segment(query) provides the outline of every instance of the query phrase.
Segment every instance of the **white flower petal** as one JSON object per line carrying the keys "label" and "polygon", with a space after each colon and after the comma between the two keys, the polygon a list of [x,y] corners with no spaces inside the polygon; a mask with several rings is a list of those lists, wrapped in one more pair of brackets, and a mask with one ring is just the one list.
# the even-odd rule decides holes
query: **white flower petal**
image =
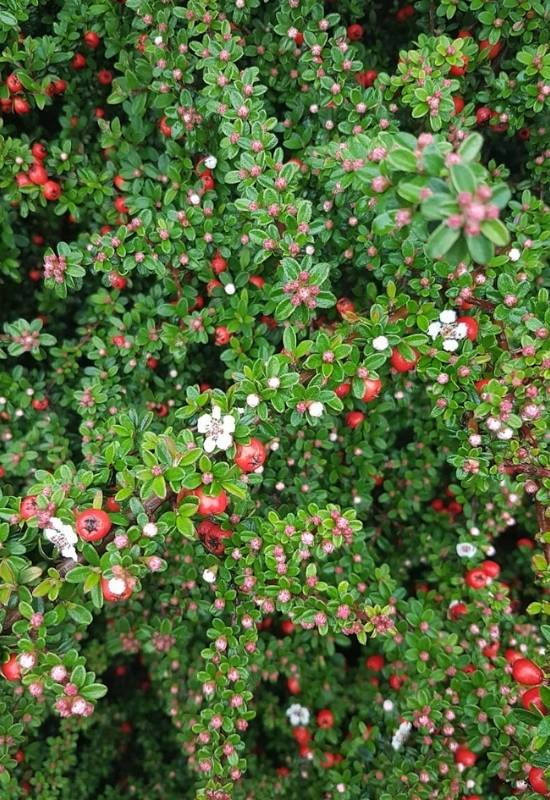
{"label": "white flower petal", "polygon": [[64,557],[69,558],[75,561],[77,560],[77,554],[75,549],[74,546],[70,545],[69,546],[63,547],[60,552]]}
{"label": "white flower petal", "polygon": [[208,432],[212,426],[212,416],[209,414],[204,414],[199,417],[197,424],[198,432],[203,434]]}
{"label": "white flower petal", "polygon": [[454,310],[445,310],[440,313],[439,319],[441,323],[446,324],[454,323],[456,321],[457,315]]}
{"label": "white flower petal", "polygon": [[234,432],[236,425],[234,417],[230,415],[223,416],[223,426],[224,432],[230,434]]}
{"label": "white flower petal", "polygon": [[221,418],[221,408],[217,405],[212,407],[212,417],[216,420],[220,420]]}
{"label": "white flower petal", "polygon": [[217,441],[211,436],[209,436],[205,439],[203,447],[205,451],[205,452],[209,453],[213,452],[216,447]]}
{"label": "white flower petal", "polygon": [[443,349],[449,352],[453,352],[457,350],[459,346],[459,344],[457,340],[453,339],[445,339],[443,342]]}
{"label": "white flower petal", "polygon": [[218,435],[216,442],[217,447],[222,450],[227,450],[232,445],[233,441],[232,437],[229,433],[223,432]]}
{"label": "white flower petal", "polygon": [[440,322],[432,322],[429,326],[427,330],[428,335],[435,339],[440,334],[442,326]]}
{"label": "white flower petal", "polygon": [[389,345],[388,339],[384,336],[377,336],[372,342],[373,349],[377,351],[382,351],[386,349]]}
{"label": "white flower petal", "polygon": [[464,339],[467,335],[468,331],[466,324],[462,323],[458,323],[455,328],[454,333],[455,338],[460,340]]}

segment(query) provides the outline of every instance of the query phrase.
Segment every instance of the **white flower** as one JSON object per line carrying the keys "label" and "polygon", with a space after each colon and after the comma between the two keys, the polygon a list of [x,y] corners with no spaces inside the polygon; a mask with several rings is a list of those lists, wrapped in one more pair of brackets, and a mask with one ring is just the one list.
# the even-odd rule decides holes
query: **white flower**
{"label": "white flower", "polygon": [[189,201],[192,205],[196,205],[195,206],[200,204],[200,197],[199,195],[195,193],[191,193],[189,196]]}
{"label": "white flower", "polygon": [[161,36],[156,36],[154,40],[155,45],[160,46],[163,42],[163,37]]}
{"label": "white flower", "polygon": [[158,531],[157,527],[154,523],[150,522],[145,524],[142,530],[143,535],[149,538],[155,537]]}
{"label": "white flower", "polygon": [[397,728],[393,735],[391,745],[394,750],[399,750],[408,738],[410,734],[412,728],[412,724],[406,720]]}
{"label": "white flower", "polygon": [[213,584],[216,580],[216,572],[212,569],[205,569],[202,574],[202,577],[204,581],[210,584]]}
{"label": "white flower", "polygon": [[310,713],[308,709],[300,704],[294,703],[287,709],[286,714],[292,726],[308,726],[310,719]]}
{"label": "white flower", "polygon": [[36,662],[36,657],[34,653],[29,652],[23,653],[17,659],[20,666],[24,669],[31,669],[35,666]]}
{"label": "white flower", "polygon": [[389,347],[389,343],[388,339],[384,336],[377,336],[372,342],[372,347],[377,351],[382,351]]}
{"label": "white flower", "polygon": [[443,341],[443,349],[449,352],[453,352],[457,350],[459,345],[458,340],[450,338]]}
{"label": "white flower", "polygon": [[445,310],[440,313],[439,319],[442,324],[451,324],[455,322],[457,317],[455,310]]}
{"label": "white flower", "polygon": [[77,560],[77,553],[74,546],[78,540],[78,536],[70,525],[64,524],[59,518],[50,517],[48,527],[44,529],[44,534],[45,538],[57,547],[62,556]]}
{"label": "white flower", "polygon": [[249,407],[254,408],[258,406],[260,402],[260,397],[256,394],[249,394],[246,398],[246,403]]}
{"label": "white flower", "polygon": [[236,287],[233,283],[229,283],[225,285],[224,290],[226,294],[230,295],[234,295],[236,291]]}
{"label": "white flower", "polygon": [[509,252],[508,253],[509,259],[513,262],[515,262],[519,260],[521,256],[521,251],[517,248],[511,248]]}
{"label": "white flower", "polygon": [[497,438],[501,440],[508,440],[512,438],[513,434],[513,430],[508,427],[506,427],[502,429],[497,433]]}
{"label": "white flower", "polygon": [[209,155],[205,158],[204,163],[205,167],[212,170],[216,168],[218,162],[216,157],[212,155]]}
{"label": "white flower", "polygon": [[108,580],[108,588],[110,592],[114,595],[120,596],[125,592],[127,587],[125,582],[123,578],[118,577],[114,577]]}
{"label": "white flower", "polygon": [[391,712],[393,710],[394,706],[393,702],[390,700],[384,700],[383,705],[383,710],[387,712]]}
{"label": "white flower", "polygon": [[318,401],[313,401],[310,405],[308,410],[310,415],[315,418],[319,418],[323,415],[324,411],[324,404]]}
{"label": "white flower", "polygon": [[287,32],[287,36],[292,39],[294,39],[296,36],[298,32],[298,31],[296,28],[292,27],[290,28],[289,28]]}
{"label": "white flower", "polygon": [[235,430],[235,421],[232,415],[227,415],[221,416],[221,410],[219,406],[213,406],[212,410],[212,414],[204,414],[199,417],[197,424],[198,433],[207,435],[203,444],[205,452],[210,453],[217,447],[222,450],[226,450],[232,445],[233,441],[232,435]]}
{"label": "white flower", "polygon": [[456,545],[456,551],[458,556],[462,558],[470,558],[474,556],[477,552],[477,547],[470,543],[465,542],[461,542]]}
{"label": "white flower", "polygon": [[441,332],[442,326],[440,322],[432,322],[429,326],[427,330],[428,335],[435,339],[439,334]]}
{"label": "white flower", "polygon": [[315,253],[315,249],[314,246],[311,245],[307,245],[305,249],[306,254],[311,256],[312,255]]}

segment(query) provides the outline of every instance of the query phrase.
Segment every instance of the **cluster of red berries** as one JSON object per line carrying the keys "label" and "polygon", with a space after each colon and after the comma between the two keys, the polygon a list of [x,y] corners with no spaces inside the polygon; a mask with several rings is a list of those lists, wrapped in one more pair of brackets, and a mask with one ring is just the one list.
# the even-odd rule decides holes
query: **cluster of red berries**
{"label": "cluster of red berries", "polygon": [[19,172],[15,178],[19,187],[34,185],[41,187],[42,193],[46,200],[51,201],[57,201],[61,195],[61,187],[58,182],[50,179],[44,166],[44,162],[47,156],[47,151],[44,145],[39,142],[35,142],[32,146],[31,150],[34,160],[27,172]]}

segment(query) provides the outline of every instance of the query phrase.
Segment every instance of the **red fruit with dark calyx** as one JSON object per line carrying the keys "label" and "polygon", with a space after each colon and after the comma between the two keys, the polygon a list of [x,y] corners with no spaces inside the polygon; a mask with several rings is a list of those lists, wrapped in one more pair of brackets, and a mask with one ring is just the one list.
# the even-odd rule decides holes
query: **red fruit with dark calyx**
{"label": "red fruit with dark calyx", "polygon": [[347,427],[354,429],[361,425],[365,418],[364,412],[356,411],[349,411],[345,416],[345,423]]}
{"label": "red fruit with dark calyx", "polygon": [[31,151],[33,158],[37,161],[43,161],[47,156],[47,152],[46,148],[43,144],[39,142],[35,142],[32,146]]}
{"label": "red fruit with dark calyx", "polygon": [[99,84],[106,86],[112,84],[113,76],[111,71],[104,69],[99,71],[97,76]]}
{"label": "red fruit with dark calyx", "polygon": [[227,508],[229,501],[227,495],[223,490],[217,495],[207,495],[201,486],[191,491],[185,490],[181,490],[176,500],[180,503],[183,497],[190,495],[199,498],[199,504],[197,509],[197,513],[202,516],[214,515],[223,513]]}
{"label": "red fruit with dark calyx", "polygon": [[267,451],[263,443],[258,438],[252,438],[248,444],[238,445],[235,457],[235,462],[244,473],[253,472],[264,464],[267,456]]}
{"label": "red fruit with dark calyx", "polygon": [[215,555],[220,556],[225,552],[225,544],[224,540],[232,536],[232,532],[221,528],[220,526],[208,520],[203,520],[197,527],[197,532],[200,540],[207,551]]}
{"label": "red fruit with dark calyx", "polygon": [[476,118],[476,122],[478,125],[482,125],[488,122],[492,115],[491,109],[483,106],[477,109],[475,114]]}
{"label": "red fruit with dark calyx", "polygon": [[215,337],[214,341],[217,346],[224,346],[228,344],[230,340],[231,335],[227,327],[223,326],[219,326],[215,328]]}
{"label": "red fruit with dark calyx", "polygon": [[455,750],[454,755],[455,763],[460,764],[466,767],[470,767],[474,766],[477,760],[477,755],[466,746],[465,745],[461,745]]}
{"label": "red fruit with dark calyx", "polygon": [[97,33],[90,31],[86,31],[83,36],[83,40],[88,47],[92,49],[96,49],[100,44],[101,40]]}
{"label": "red fruit with dark calyx", "polygon": [[544,673],[531,659],[521,658],[513,662],[512,673],[514,680],[523,685],[534,686],[540,685],[544,680]]}
{"label": "red fruit with dark calyx", "polygon": [[23,86],[16,73],[11,73],[6,79],[6,85],[10,93],[16,94],[23,91]]}
{"label": "red fruit with dark calyx", "polygon": [[542,714],[546,716],[549,712],[549,709],[545,705],[542,699],[539,685],[523,692],[520,699],[523,707],[527,710],[533,710],[533,707]]}
{"label": "red fruit with dark calyx", "polygon": [[14,682],[19,680],[21,675],[20,667],[18,663],[16,654],[12,653],[4,663],[0,666],[0,671],[4,677],[9,681]]}
{"label": "red fruit with dark calyx", "polygon": [[550,789],[544,777],[544,770],[539,767],[531,767],[531,768],[528,774],[528,780],[533,790],[538,793],[546,796],[550,795]]}
{"label": "red fruit with dark calyx", "polygon": [[457,319],[457,324],[465,324],[467,331],[467,338],[471,340],[471,341],[475,341],[477,337],[479,328],[479,324],[475,318],[466,316],[462,316]]}
{"label": "red fruit with dark calyx", "polygon": [[382,381],[378,378],[368,378],[364,380],[364,392],[362,398],[363,402],[370,402],[376,398],[379,394],[382,389]]}
{"label": "red fruit with dark calyx", "polygon": [[47,410],[49,406],[49,402],[47,398],[34,398],[31,404],[34,410],[41,412]]}
{"label": "red fruit with dark calyx", "polygon": [[321,709],[317,714],[316,718],[317,724],[320,728],[327,729],[332,728],[334,724],[334,715],[330,709]]}
{"label": "red fruit with dark calyx", "polygon": [[225,258],[218,253],[216,253],[210,262],[213,270],[215,274],[219,274],[227,269],[228,263]]}
{"label": "red fruit with dark calyx", "polygon": [[359,23],[355,23],[348,26],[347,31],[348,38],[352,41],[357,41],[361,40],[364,34],[364,29]]}
{"label": "red fruit with dark calyx", "polygon": [[458,619],[462,616],[465,616],[468,612],[468,608],[466,604],[462,602],[458,602],[450,607],[449,612],[450,617],[454,620]]}
{"label": "red fruit with dark calyx", "polygon": [[481,563],[480,567],[488,577],[495,579],[500,575],[501,570],[500,566],[497,562],[490,560],[486,560]]}
{"label": "red fruit with dark calyx", "polygon": [[402,373],[410,371],[415,368],[419,358],[419,354],[415,352],[415,356],[414,360],[410,361],[404,358],[401,354],[398,349],[394,348],[392,352],[390,360],[391,364],[395,370]]}
{"label": "red fruit with dark calyx", "polygon": [[48,180],[48,175],[46,169],[38,162],[34,162],[30,167],[28,173],[29,178],[33,184],[38,185],[44,185]]}
{"label": "red fruit with dark calyx", "polygon": [[109,602],[118,602],[127,600],[132,594],[132,587],[120,578],[114,578],[108,579],[102,576],[101,581],[101,590],[104,599]]}
{"label": "red fruit with dark calyx", "polygon": [[75,524],[76,531],[82,540],[93,542],[103,539],[110,531],[112,524],[108,514],[100,509],[95,509],[87,509],[77,514]]}
{"label": "red fruit with dark calyx", "polygon": [[60,184],[55,181],[49,180],[42,186],[42,191],[43,195],[47,201],[54,201],[58,200],[61,195],[61,188]]}
{"label": "red fruit with dark calyx", "polygon": [[22,519],[29,519],[37,515],[38,510],[38,506],[36,500],[36,496],[29,495],[23,498],[20,505],[20,510],[19,512]]}
{"label": "red fruit with dark calyx", "polygon": [[476,590],[486,587],[490,579],[483,570],[484,569],[478,567],[468,570],[465,575],[465,581],[467,585]]}

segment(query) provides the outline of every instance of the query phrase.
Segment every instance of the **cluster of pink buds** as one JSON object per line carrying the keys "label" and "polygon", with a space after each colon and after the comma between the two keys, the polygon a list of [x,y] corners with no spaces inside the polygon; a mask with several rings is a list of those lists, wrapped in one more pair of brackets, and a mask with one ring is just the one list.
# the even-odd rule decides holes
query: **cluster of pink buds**
{"label": "cluster of pink buds", "polygon": [[283,291],[287,294],[292,295],[290,299],[291,304],[296,307],[303,305],[310,309],[314,309],[317,304],[316,298],[320,291],[319,287],[315,285],[309,285],[310,275],[306,270],[299,273],[297,279],[286,283],[283,287]]}
{"label": "cluster of pink buds", "polygon": [[64,276],[67,264],[64,257],[53,254],[45,256],[44,261],[44,278],[47,279],[53,278],[55,282],[61,284],[64,280]]}
{"label": "cluster of pink buds", "polygon": [[336,510],[331,512],[331,517],[335,523],[334,534],[343,536],[346,543],[350,544],[353,534],[349,521]]}
{"label": "cluster of pink buds", "polygon": [[476,236],[480,234],[482,222],[488,220],[494,220],[498,218],[499,214],[499,210],[497,206],[489,202],[492,194],[490,187],[485,185],[481,185],[474,194],[467,192],[460,192],[457,199],[460,207],[460,213],[450,215],[447,219],[447,225],[453,229],[463,228],[466,234],[472,236]]}

